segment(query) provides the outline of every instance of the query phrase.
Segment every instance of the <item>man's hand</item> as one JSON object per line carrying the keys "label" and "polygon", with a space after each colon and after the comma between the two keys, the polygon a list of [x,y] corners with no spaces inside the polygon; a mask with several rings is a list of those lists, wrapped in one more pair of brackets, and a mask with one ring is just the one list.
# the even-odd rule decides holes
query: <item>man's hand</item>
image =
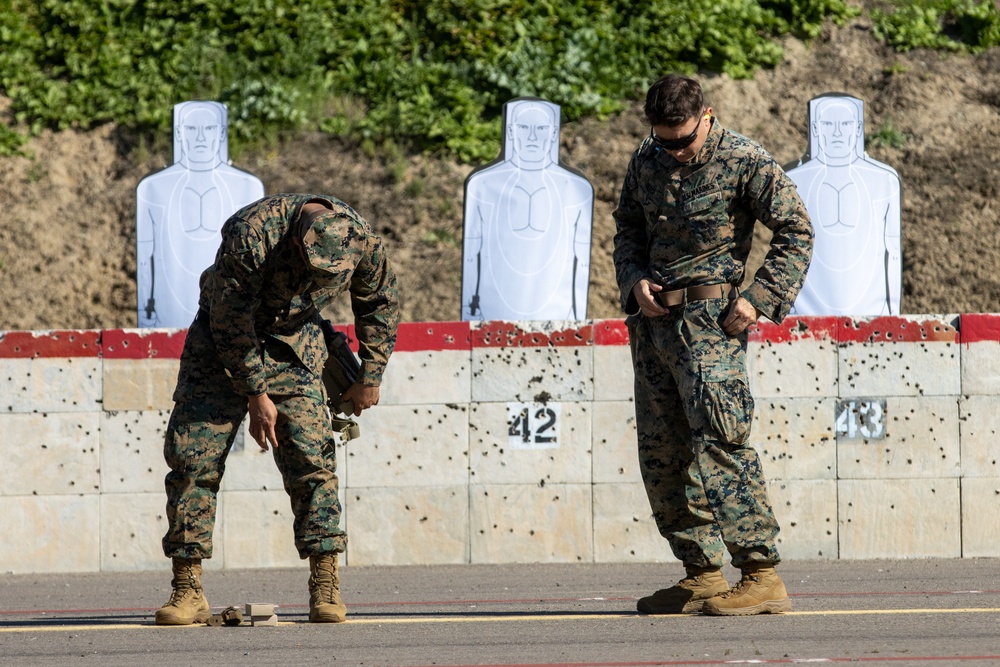
{"label": "man's hand", "polygon": [[667,309],[661,306],[655,297],[656,293],[661,292],[663,287],[645,278],[640,280],[633,286],[632,293],[642,313],[648,317],[659,317],[668,313]]}
{"label": "man's hand", "polygon": [[275,430],[278,414],[277,408],[267,394],[263,394],[248,397],[250,422],[249,432],[251,436],[263,451],[268,451],[268,442],[277,449],[278,443]]}
{"label": "man's hand", "polygon": [[380,389],[376,386],[369,386],[359,383],[355,383],[342,394],[342,402],[351,401],[354,407],[354,416],[360,416],[362,411],[378,404],[380,396]]}
{"label": "man's hand", "polygon": [[757,321],[762,314],[748,301],[742,297],[738,297],[732,302],[728,313],[722,324],[722,328],[727,335],[734,336],[742,332]]}

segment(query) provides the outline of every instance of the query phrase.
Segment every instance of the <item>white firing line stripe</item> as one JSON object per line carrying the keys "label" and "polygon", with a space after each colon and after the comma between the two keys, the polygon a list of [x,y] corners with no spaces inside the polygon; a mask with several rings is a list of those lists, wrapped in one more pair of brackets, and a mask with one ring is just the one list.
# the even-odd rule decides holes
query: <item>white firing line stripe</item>
{"label": "white firing line stripe", "polygon": [[873,610],[839,610],[790,612],[780,615],[785,616],[811,616],[834,615],[885,615],[928,614],[973,613],[1000,613],[1000,608],[960,608],[952,609],[931,608],[927,609],[901,609],[895,610],[891,609]]}
{"label": "white firing line stripe", "polygon": [[[646,615],[633,613],[623,614],[601,614],[558,614],[554,615],[538,614],[531,615],[465,616],[396,618],[382,618],[348,619],[347,624],[391,624],[464,622],[468,623],[510,621],[582,620],[592,620],[622,618],[651,618]],[[910,609],[888,610],[837,610],[789,612],[777,615],[784,617],[799,616],[868,615],[944,614],[959,613],[1000,613],[1000,608],[963,608],[961,609]],[[656,616],[662,618],[681,618],[690,619],[699,618],[698,614],[672,614]]]}

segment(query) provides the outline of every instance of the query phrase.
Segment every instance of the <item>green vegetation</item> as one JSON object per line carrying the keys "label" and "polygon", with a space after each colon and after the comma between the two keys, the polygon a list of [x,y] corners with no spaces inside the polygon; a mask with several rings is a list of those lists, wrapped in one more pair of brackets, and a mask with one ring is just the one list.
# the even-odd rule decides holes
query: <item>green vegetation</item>
{"label": "green vegetation", "polygon": [[459,245],[458,241],[450,231],[443,229],[434,229],[424,234],[421,240],[425,245],[436,246],[441,244],[456,247]]}
{"label": "green vegetation", "polygon": [[36,183],[42,180],[48,173],[45,163],[32,157],[32,161],[26,175],[29,182],[32,183]]}
{"label": "green vegetation", "polygon": [[0,155],[24,155],[22,148],[27,139],[24,135],[20,134],[0,121]]}
{"label": "green vegetation", "polygon": [[901,63],[899,60],[895,60],[890,66],[884,68],[883,72],[888,75],[899,75],[904,74],[909,71],[909,68]]}
{"label": "green vegetation", "polygon": [[872,16],[876,35],[897,50],[903,52],[914,49],[923,48],[961,52],[978,52],[1000,44],[1000,10],[993,0],[911,0],[886,9],[873,9]]}
{"label": "green vegetation", "polygon": [[[190,99],[211,99],[227,103],[233,143],[274,142],[285,132],[314,127],[373,147],[398,146],[449,153],[466,160],[485,160],[497,155],[501,104],[517,96],[539,96],[561,105],[565,120],[615,113],[665,71],[716,71],[743,78],[781,61],[777,37],[791,33],[807,39],[817,35],[826,19],[841,22],[859,12],[841,0],[375,0],[0,0],[0,91],[10,99],[14,122],[30,131],[89,127],[113,121],[143,140],[169,132],[173,104]],[[898,48],[912,48],[936,37],[978,48],[998,42],[997,13],[991,0],[978,4],[968,0],[907,0],[898,10],[879,13],[878,33]],[[17,153],[24,137],[0,122],[0,153]]]}
{"label": "green vegetation", "polygon": [[901,149],[906,143],[909,137],[895,126],[890,115],[876,132],[866,136],[866,145],[872,147],[886,146],[897,149]]}

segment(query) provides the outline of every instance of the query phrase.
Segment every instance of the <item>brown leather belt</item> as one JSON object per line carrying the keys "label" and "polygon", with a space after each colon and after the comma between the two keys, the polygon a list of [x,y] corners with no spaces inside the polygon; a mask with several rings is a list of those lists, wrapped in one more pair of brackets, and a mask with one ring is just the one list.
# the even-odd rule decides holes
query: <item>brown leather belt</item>
{"label": "brown leather belt", "polygon": [[656,298],[663,307],[671,307],[683,304],[689,301],[723,298],[732,292],[734,288],[728,284],[715,284],[711,285],[706,285],[692,286],[682,289],[657,292]]}

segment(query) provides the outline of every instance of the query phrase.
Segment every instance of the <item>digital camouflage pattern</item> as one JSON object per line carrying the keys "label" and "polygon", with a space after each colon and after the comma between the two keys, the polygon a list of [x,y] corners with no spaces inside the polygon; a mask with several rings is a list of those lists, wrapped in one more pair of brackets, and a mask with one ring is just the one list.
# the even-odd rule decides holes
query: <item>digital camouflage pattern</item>
{"label": "digital camouflage pattern", "polygon": [[771,247],[751,286],[741,295],[772,321],[779,322],[787,315],[803,283],[811,256],[814,235],[810,220],[793,182],[767,152],[752,140],[725,129],[713,118],[705,144],[690,162],[682,164],[647,138],[631,159],[614,216],[617,226],[614,242],[614,259],[624,312],[635,313],[638,309],[630,291],[641,278],[650,278],[670,290],[693,285],[728,284],[741,285],[753,238],[754,223],[758,219],[773,232]]}
{"label": "digital camouflage pattern", "polygon": [[730,338],[720,330],[728,305],[728,299],[707,299],[672,308],[668,314],[658,318],[630,317],[628,321],[635,374],[635,397],[639,464],[658,531],[667,539],[675,556],[689,567],[722,567],[727,550],[736,568],[748,561],[779,562],[775,541],[779,529],[768,500],[759,458],[749,441],[754,404],[748,385],[745,365],[746,333]]}
{"label": "digital camouflage pattern", "polygon": [[[344,551],[347,537],[341,529],[334,441],[321,374],[328,354],[319,313],[330,300],[348,291],[352,301],[362,366],[360,382],[377,387],[395,343],[399,319],[396,281],[379,238],[353,209],[335,198],[312,195],[271,195],[236,212],[224,225],[216,263],[201,275],[200,313],[187,332],[163,453],[170,470],[166,477],[168,531],[162,542],[166,557],[211,558],[217,494],[231,447],[248,409],[248,395],[266,392],[278,407],[276,462],[293,505],[295,545],[301,557]],[[308,262],[295,242],[302,205],[314,201],[326,205],[332,212],[315,218],[306,239]],[[317,268],[316,252],[328,261]]]}
{"label": "digital camouflage pattern", "polygon": [[[200,307],[208,316],[218,352],[232,378],[234,389],[241,394],[277,394],[298,393],[299,386],[272,386],[276,376],[261,354],[261,341],[266,338],[287,343],[304,367],[318,376],[327,355],[324,338],[319,327],[319,312],[333,299],[350,290],[362,367],[360,382],[377,387],[394,345],[399,318],[396,279],[388,264],[383,245],[367,223],[350,206],[333,197],[293,194],[268,196],[237,211],[222,227],[222,241],[214,265],[202,275]],[[339,253],[332,256],[323,271],[306,265],[292,238],[303,204],[317,202],[330,207],[333,215],[324,216],[322,233],[340,239]],[[288,360],[272,360],[280,365]]]}
{"label": "digital camouflage pattern", "polygon": [[[162,541],[166,557],[211,558],[213,551],[212,539],[217,507],[217,496],[233,441],[247,411],[246,399],[230,392],[221,392],[204,400],[178,403],[171,414],[164,446],[164,456],[170,470],[165,479],[168,530]],[[342,510],[338,495],[339,480],[336,471],[335,443],[325,405],[310,397],[301,396],[274,399],[280,415],[275,429],[280,446],[273,449],[274,458],[291,501],[295,545],[301,557],[346,551],[347,536],[339,526]],[[207,338],[207,327],[196,324],[191,331],[194,335]]]}
{"label": "digital camouflage pattern", "polygon": [[647,139],[632,157],[614,216],[617,224],[614,257],[623,308],[626,312],[635,373],[635,399],[640,469],[656,523],[677,558],[690,567],[721,567],[728,551],[736,568],[748,563],[776,563],[781,559],[775,543],[779,528],[770,505],[758,455],[749,443],[754,406],[746,370],[747,332],[728,337],[722,329],[730,298],[696,300],[671,308],[665,317],[647,317],[640,313],[631,289],[642,278],[652,279],[668,289],[722,283],[740,285],[751,246],[755,220],[760,220],[774,232],[769,252],[751,287],[740,295],[777,323],[787,314],[803,282],[812,253],[813,229],[792,181],[758,144],[720,127],[714,118],[705,145],[689,163],[681,163]]}

